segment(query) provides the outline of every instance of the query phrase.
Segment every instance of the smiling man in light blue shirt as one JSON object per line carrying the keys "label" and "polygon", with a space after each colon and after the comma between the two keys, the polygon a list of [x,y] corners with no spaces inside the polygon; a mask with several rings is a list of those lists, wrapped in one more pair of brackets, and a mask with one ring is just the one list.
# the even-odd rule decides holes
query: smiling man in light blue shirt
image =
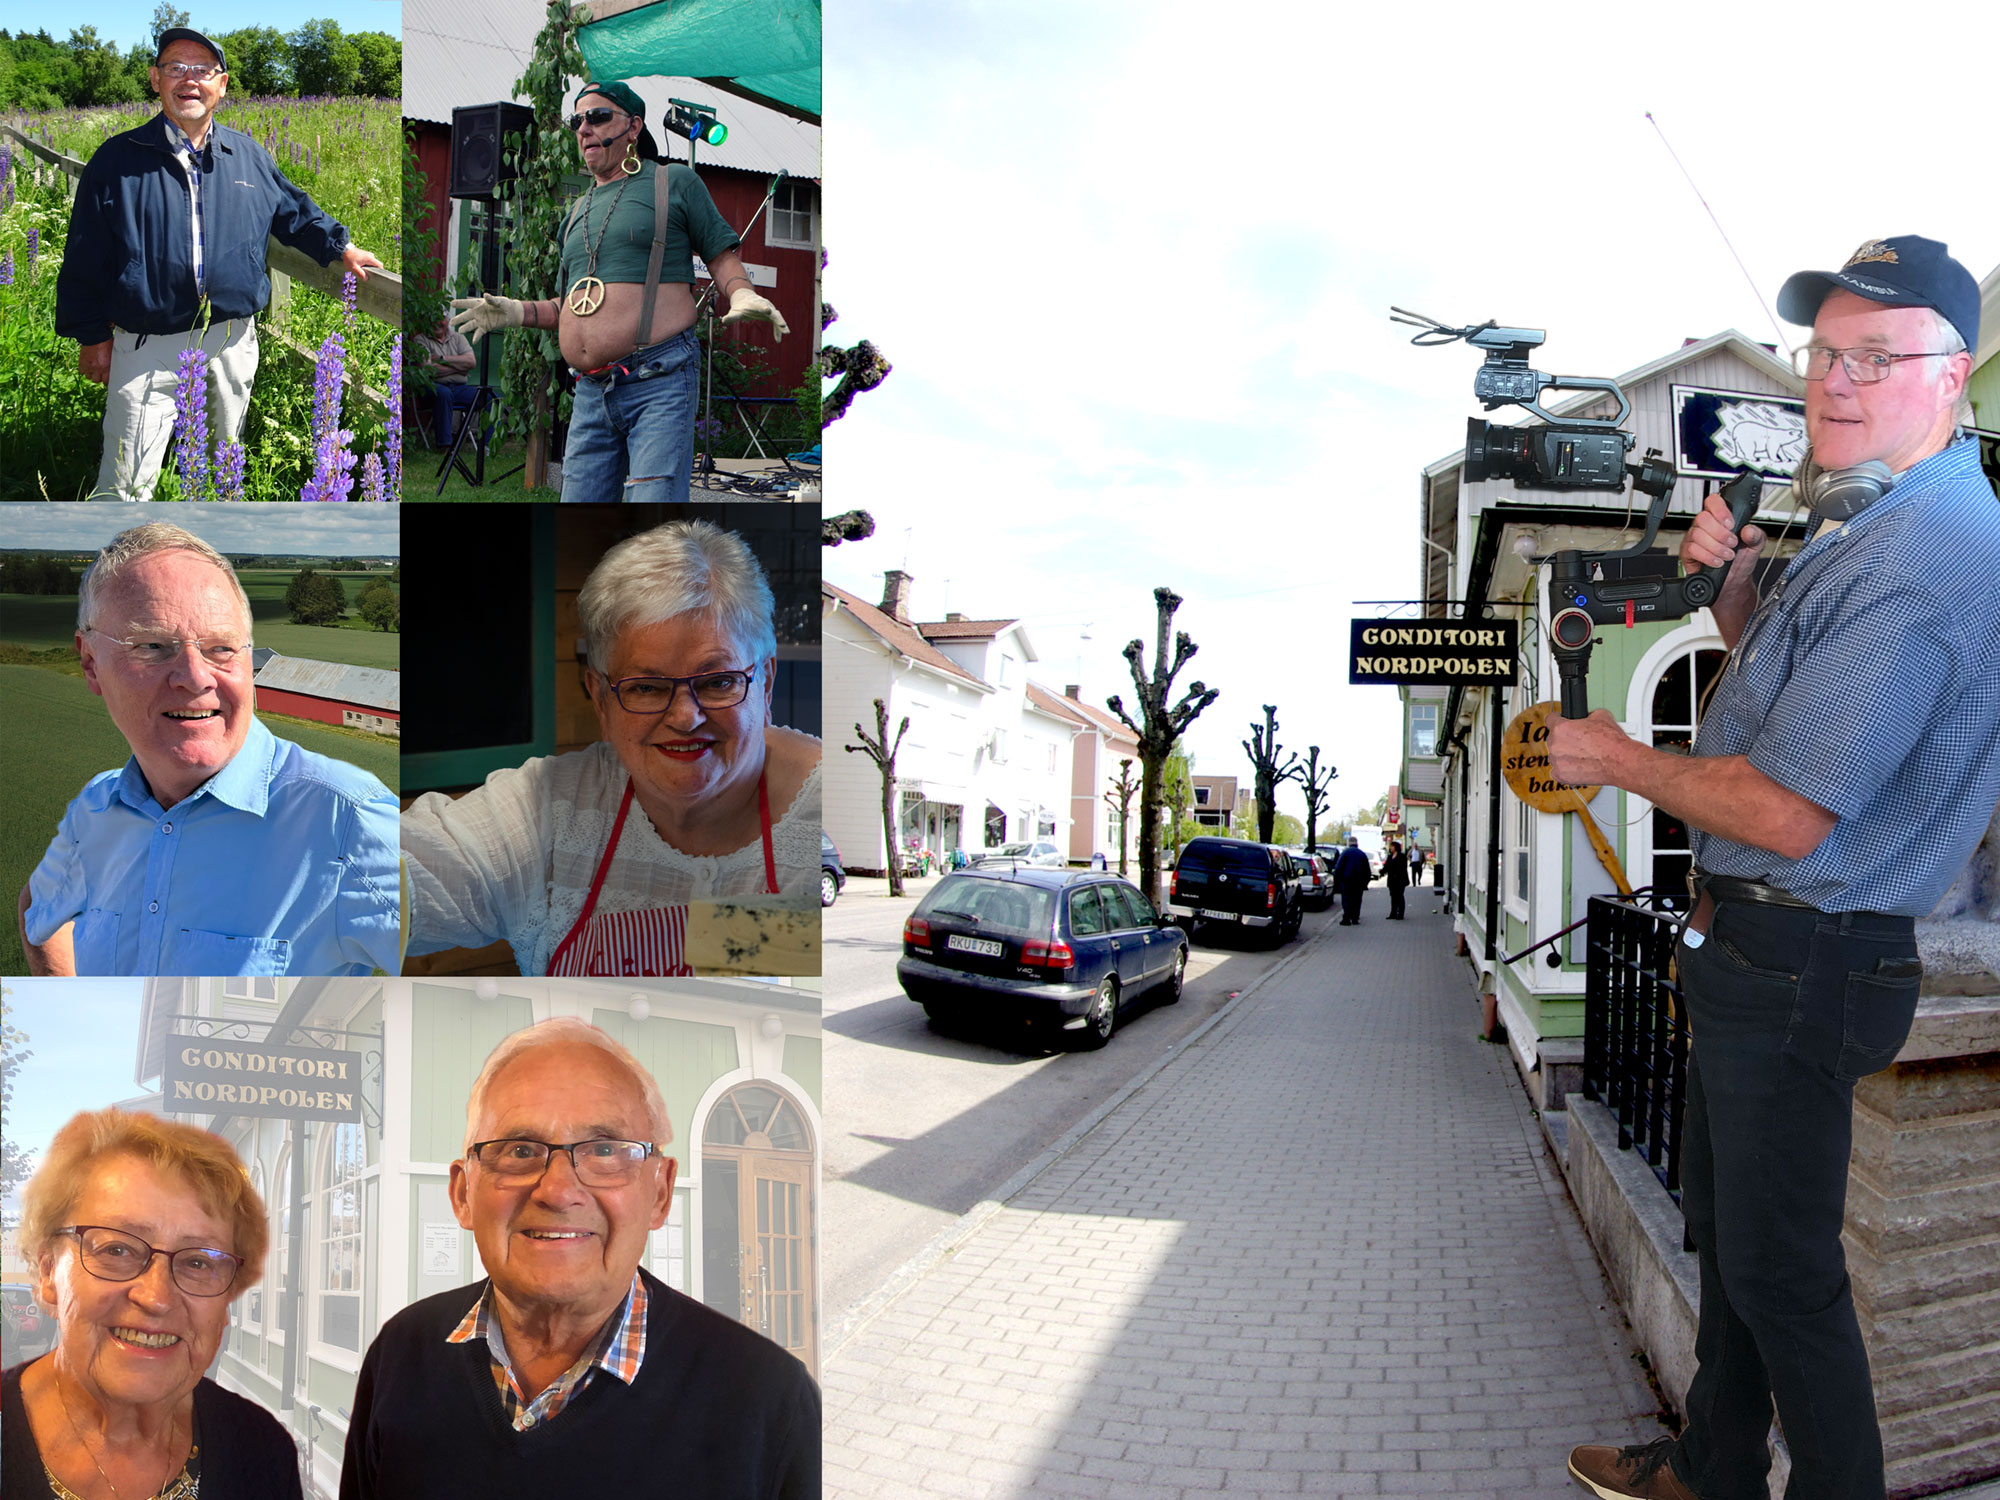
{"label": "smiling man in light blue shirt", "polygon": [[398,968],[397,801],[373,775],[274,737],[254,716],[249,604],[225,557],[177,526],[154,522],[122,533],[102,551],[81,585],[77,642],[85,677],[134,752],[124,768],[95,776],[72,803],[21,899],[22,932],[31,973],[110,975],[352,975]]}

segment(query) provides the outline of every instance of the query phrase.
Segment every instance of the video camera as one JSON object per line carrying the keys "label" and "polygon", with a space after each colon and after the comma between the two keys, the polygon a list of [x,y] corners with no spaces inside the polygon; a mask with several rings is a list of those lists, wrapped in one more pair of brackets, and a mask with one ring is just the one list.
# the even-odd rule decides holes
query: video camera
{"label": "video camera", "polygon": [[[1707,565],[1684,577],[1607,577],[1603,564],[1641,556],[1652,549],[1676,479],[1672,465],[1653,449],[1637,464],[1625,462],[1636,440],[1621,429],[1631,406],[1616,382],[1607,378],[1552,376],[1531,368],[1529,353],[1544,342],[1543,330],[1500,327],[1491,322],[1455,330],[1423,315],[1392,307],[1392,320],[1422,329],[1410,342],[1423,348],[1461,340],[1485,351],[1485,362],[1475,374],[1474,393],[1487,410],[1514,404],[1541,418],[1542,426],[1506,427],[1468,418],[1464,478],[1468,482],[1504,477],[1520,488],[1623,491],[1627,482],[1650,498],[1643,537],[1635,546],[1615,551],[1564,550],[1533,561],[1550,563],[1552,587],[1550,637],[1561,681],[1562,715],[1572,719],[1588,716],[1586,671],[1597,625],[1675,620],[1714,602],[1725,568]],[[1619,405],[1616,418],[1558,418],[1539,404],[1545,390],[1587,390],[1610,394]],[[1761,478],[1748,469],[1723,486],[1734,532],[1754,514],[1761,492]]]}

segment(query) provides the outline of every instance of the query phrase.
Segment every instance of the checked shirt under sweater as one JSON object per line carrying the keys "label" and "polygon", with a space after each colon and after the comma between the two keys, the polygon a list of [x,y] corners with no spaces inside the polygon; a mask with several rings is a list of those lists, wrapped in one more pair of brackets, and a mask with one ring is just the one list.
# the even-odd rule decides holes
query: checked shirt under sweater
{"label": "checked shirt under sweater", "polygon": [[[436,792],[421,797],[403,812],[402,839],[412,896],[410,954],[509,940],[524,974],[546,974],[553,952],[581,914],[629,777],[609,743],[599,742],[581,751],[531,760],[516,770],[496,771],[482,787],[454,801]],[[667,904],[760,895],[766,890],[761,838],[723,856],[688,856],[668,845],[643,815],[628,817],[596,907],[600,914],[643,910]],[[817,763],[771,830],[780,894],[801,898],[817,889],[822,776]]]}

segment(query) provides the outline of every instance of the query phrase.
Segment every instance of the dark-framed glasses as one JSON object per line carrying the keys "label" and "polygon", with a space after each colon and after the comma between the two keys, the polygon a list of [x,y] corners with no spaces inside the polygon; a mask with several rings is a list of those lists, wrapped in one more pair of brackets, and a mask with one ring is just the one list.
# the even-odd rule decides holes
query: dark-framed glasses
{"label": "dark-framed glasses", "polygon": [[181,638],[163,633],[136,632],[130,637],[118,637],[95,627],[86,627],[90,632],[98,634],[124,648],[128,659],[142,667],[159,667],[177,661],[188,647],[194,647],[210,665],[220,670],[231,669],[248,659],[251,647],[248,642],[209,638]]}
{"label": "dark-framed glasses", "polygon": [[242,1258],[216,1248],[196,1247],[170,1251],[154,1247],[135,1235],[104,1226],[74,1225],[57,1231],[76,1239],[83,1268],[95,1277],[112,1282],[132,1282],[145,1274],[155,1256],[166,1256],[172,1280],[183,1291],[197,1297],[216,1297],[228,1292],[244,1262]]}
{"label": "dark-framed glasses", "polygon": [[599,127],[606,125],[622,112],[607,106],[600,106],[572,114],[565,123],[571,132],[579,131],[585,123]]}
{"label": "dark-framed glasses", "polygon": [[587,1186],[616,1186],[629,1182],[656,1148],[649,1142],[608,1139],[595,1139],[563,1144],[520,1138],[505,1138],[475,1143],[466,1155],[502,1180],[520,1182],[540,1179],[556,1152],[567,1153],[576,1179]]}
{"label": "dark-framed glasses", "polygon": [[1793,363],[1794,371],[1807,380],[1821,381],[1830,373],[1836,356],[1840,359],[1848,379],[1857,384],[1875,383],[1888,378],[1897,363],[1908,360],[1948,356],[1945,351],[1929,351],[1913,353],[1897,353],[1874,347],[1839,349],[1815,345],[1809,345],[1794,352]]}
{"label": "dark-framed glasses", "polygon": [[606,682],[623,709],[633,714],[659,714],[671,708],[681,685],[685,685],[703,710],[719,710],[739,705],[747,696],[756,670],[755,666],[682,677],[632,677]]}
{"label": "dark-framed glasses", "polygon": [[223,71],[219,65],[211,64],[193,64],[182,62],[173,62],[159,65],[161,72],[170,79],[177,81],[189,79],[199,82],[205,82],[218,73]]}

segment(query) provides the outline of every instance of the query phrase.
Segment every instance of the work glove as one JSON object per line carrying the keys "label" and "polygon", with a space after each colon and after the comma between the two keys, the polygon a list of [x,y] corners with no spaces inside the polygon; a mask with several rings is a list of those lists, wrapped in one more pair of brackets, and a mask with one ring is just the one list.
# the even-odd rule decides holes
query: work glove
{"label": "work glove", "polygon": [[725,326],[747,317],[766,320],[772,325],[774,342],[780,342],[784,334],[789,331],[787,324],[778,310],[770,301],[746,286],[740,286],[730,295],[730,311],[720,320]]}
{"label": "work glove", "polygon": [[475,342],[484,334],[524,326],[523,304],[518,300],[496,295],[487,295],[482,297],[453,299],[451,321],[452,328]]}

